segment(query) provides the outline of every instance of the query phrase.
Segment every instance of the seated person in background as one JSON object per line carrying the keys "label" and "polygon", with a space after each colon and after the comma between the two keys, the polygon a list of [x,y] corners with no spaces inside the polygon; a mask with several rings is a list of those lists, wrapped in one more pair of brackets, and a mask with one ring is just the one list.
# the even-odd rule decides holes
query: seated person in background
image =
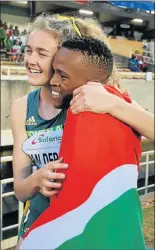
{"label": "seated person in background", "polygon": [[20,34],[19,29],[18,31],[18,26],[15,26],[14,33],[14,34],[17,38]]}
{"label": "seated person in background", "polygon": [[11,40],[10,39],[8,35],[7,35],[5,39],[4,40],[5,47],[8,53],[11,53],[11,50],[13,46],[13,41]]}
{"label": "seated person in background", "polygon": [[[27,36],[25,32],[26,32],[26,30],[22,32],[20,36],[21,42],[22,42],[22,46],[24,46],[24,48],[27,42]],[[24,53],[24,50],[23,51]]]}
{"label": "seated person in background", "polygon": [[3,23],[1,21],[0,28],[0,49],[4,49],[5,47],[4,41],[6,37],[6,35]]}
{"label": "seated person in background", "polygon": [[21,48],[20,41],[19,40],[15,40],[14,43],[13,47],[12,48],[12,54],[13,52],[16,56],[16,54],[20,54],[21,52]]}
{"label": "seated person in background", "polygon": [[11,60],[11,56],[12,56],[11,50],[13,46],[13,42],[14,41],[10,40],[9,34],[6,34],[6,38],[4,39],[5,51],[5,55],[8,60]]}
{"label": "seated person in background", "polygon": [[6,31],[10,36],[14,35],[13,25],[11,24],[10,26]]}
{"label": "seated person in background", "polygon": [[20,41],[19,40],[15,40],[14,44],[11,50],[12,55],[12,59],[15,63],[15,61],[19,61],[19,57],[21,56],[21,48]]}
{"label": "seated person in background", "polygon": [[131,71],[136,72],[140,72],[140,70],[137,58],[136,57],[133,53],[132,56],[129,60],[128,67]]}
{"label": "seated person in background", "polygon": [[143,62],[141,65],[141,68],[142,72],[147,72],[148,68],[147,63]]}
{"label": "seated person in background", "polygon": [[4,22],[4,28],[6,31],[8,27],[6,22]]}
{"label": "seated person in background", "polygon": [[144,61],[142,57],[141,57],[139,58],[138,59],[138,65],[139,67],[142,72],[147,72],[147,65]]}

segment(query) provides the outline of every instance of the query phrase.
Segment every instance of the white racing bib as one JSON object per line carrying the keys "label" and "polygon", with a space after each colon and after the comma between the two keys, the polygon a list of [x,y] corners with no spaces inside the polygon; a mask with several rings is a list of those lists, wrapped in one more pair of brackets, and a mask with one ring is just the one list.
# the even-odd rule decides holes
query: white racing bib
{"label": "white racing bib", "polygon": [[52,131],[44,132],[40,132],[30,137],[23,143],[22,150],[31,158],[34,163],[38,163],[35,165],[42,167],[46,164],[51,161],[54,161],[58,159],[59,152],[60,148],[61,141],[62,139],[63,129],[61,130]]}

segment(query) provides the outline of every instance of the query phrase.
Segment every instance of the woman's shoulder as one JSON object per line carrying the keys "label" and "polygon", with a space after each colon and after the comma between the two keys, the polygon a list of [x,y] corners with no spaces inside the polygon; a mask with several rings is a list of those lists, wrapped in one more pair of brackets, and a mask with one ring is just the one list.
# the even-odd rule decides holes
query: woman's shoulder
{"label": "woman's shoulder", "polygon": [[29,99],[29,98],[34,97],[37,93],[39,89],[36,89],[30,92],[26,95],[18,98],[14,100],[12,104],[13,106],[17,106],[17,109],[19,105],[19,110],[21,107],[21,109],[25,107],[26,108],[27,107],[27,103]]}
{"label": "woman's shoulder", "polygon": [[23,130],[24,128],[25,130],[26,109],[27,111],[27,95],[22,97],[21,97],[13,101],[12,105],[11,106],[11,127],[14,135],[15,134],[21,134]]}
{"label": "woman's shoulder", "polygon": [[12,105],[11,106],[11,114],[15,116],[24,116],[25,118],[26,114],[27,106],[27,101],[28,95],[26,95],[24,96],[19,98],[13,101]]}
{"label": "woman's shoulder", "polygon": [[38,96],[40,91],[38,90],[40,89],[36,89],[24,96],[20,97],[12,102],[11,109],[11,114],[13,114],[15,116],[19,116],[24,118],[25,119],[26,119],[28,108],[30,105],[31,107],[34,101],[36,104]]}
{"label": "woman's shoulder", "polygon": [[14,100],[12,104],[13,106],[17,106],[18,107],[19,105],[19,109],[20,108],[22,104],[22,108],[27,105],[27,103],[28,93],[27,95],[20,97]]}

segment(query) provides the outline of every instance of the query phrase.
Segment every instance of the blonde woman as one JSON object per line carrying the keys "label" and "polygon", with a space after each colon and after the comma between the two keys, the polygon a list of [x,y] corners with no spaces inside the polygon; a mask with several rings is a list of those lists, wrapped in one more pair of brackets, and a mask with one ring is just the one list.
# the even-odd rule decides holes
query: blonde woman
{"label": "blonde woman", "polygon": [[[55,169],[65,169],[69,166],[62,159],[58,159],[59,148],[60,144],[58,143],[54,152],[53,147],[53,142],[49,143],[46,138],[51,135],[61,138],[66,115],[66,110],[54,109],[52,102],[52,95],[50,85],[50,81],[53,75],[52,63],[55,54],[64,40],[79,36],[89,36],[106,41],[106,38],[101,27],[95,20],[87,19],[60,18],[59,16],[45,14],[36,18],[34,22],[30,24],[28,39],[25,51],[25,62],[28,78],[28,83],[39,88],[25,96],[16,100],[12,105],[11,114],[12,129],[14,138],[13,165],[14,177],[14,185],[15,193],[18,199],[23,202],[30,200],[32,202],[27,202],[19,234],[21,241],[24,234],[32,224],[49,205],[49,197],[57,193],[62,184],[59,181],[65,178],[64,174],[55,173]],[[121,105],[126,108],[120,117],[117,105],[111,105],[112,101],[112,97],[107,95],[100,85],[91,84],[87,83],[85,91],[82,89],[75,90],[71,109],[75,112],[88,110],[99,113],[110,113],[123,121],[127,119],[127,123],[131,125],[134,117],[126,118],[130,116],[126,113],[126,109],[131,110],[131,105],[127,107],[125,103]],[[93,94],[93,90],[97,97],[108,97],[112,110],[105,102],[105,98],[100,102],[94,105],[89,101]],[[107,83],[119,86],[118,80],[114,65],[114,71]],[[36,171],[32,172],[32,165],[39,169]],[[77,111],[77,102],[80,102],[80,109]],[[52,178],[56,182],[50,182]],[[81,99],[82,95],[86,99]],[[140,126],[138,130],[140,133]]]}

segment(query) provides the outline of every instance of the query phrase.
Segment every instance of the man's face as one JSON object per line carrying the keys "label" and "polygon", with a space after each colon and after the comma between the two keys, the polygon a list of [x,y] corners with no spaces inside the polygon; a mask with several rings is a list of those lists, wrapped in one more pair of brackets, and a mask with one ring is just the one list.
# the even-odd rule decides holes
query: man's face
{"label": "man's face", "polygon": [[77,88],[83,85],[89,81],[94,80],[92,76],[94,71],[94,67],[89,66],[85,64],[82,52],[69,50],[65,48],[60,48],[58,52],[56,54],[54,60],[53,67],[54,71],[55,71],[50,83],[52,87],[52,98],[54,107],[59,108],[68,108],[70,104],[70,102],[72,98],[73,91]]}

